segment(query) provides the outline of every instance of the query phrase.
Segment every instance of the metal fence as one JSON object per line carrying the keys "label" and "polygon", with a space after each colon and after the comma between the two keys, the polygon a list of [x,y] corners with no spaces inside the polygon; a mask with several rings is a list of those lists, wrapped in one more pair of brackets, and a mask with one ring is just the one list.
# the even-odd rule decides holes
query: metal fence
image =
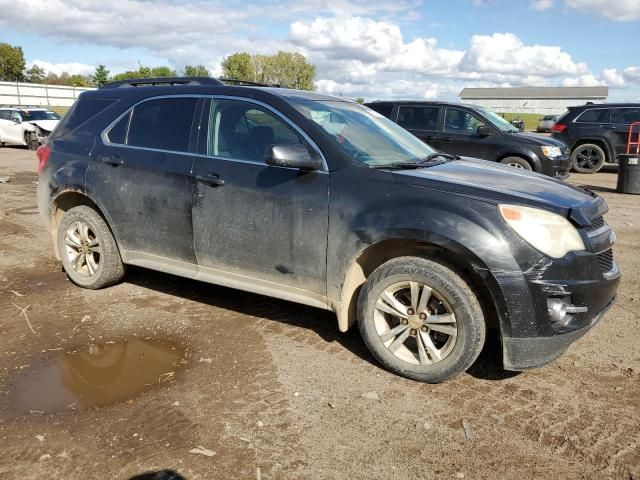
{"label": "metal fence", "polygon": [[0,82],[0,105],[30,105],[55,106],[66,107],[71,106],[81,93],[85,91],[94,90],[93,88],[75,87],[14,82]]}

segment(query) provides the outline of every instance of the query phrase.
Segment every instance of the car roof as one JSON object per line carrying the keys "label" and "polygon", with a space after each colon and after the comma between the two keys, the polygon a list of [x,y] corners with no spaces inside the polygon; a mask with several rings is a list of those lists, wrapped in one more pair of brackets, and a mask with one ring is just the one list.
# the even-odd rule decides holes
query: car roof
{"label": "car roof", "polygon": [[433,101],[417,100],[377,100],[370,102],[365,102],[365,105],[379,105],[390,104],[397,105],[435,106],[439,106],[441,105],[448,106],[465,107],[473,109],[479,109],[483,107],[475,104],[456,102],[441,101],[437,100]]}
{"label": "car roof", "polygon": [[635,108],[640,107],[640,103],[634,102],[636,103],[624,103],[621,102],[617,103],[602,103],[594,104],[596,103],[588,104],[578,105],[567,107],[570,109],[577,109],[598,108],[613,108],[628,107]]}

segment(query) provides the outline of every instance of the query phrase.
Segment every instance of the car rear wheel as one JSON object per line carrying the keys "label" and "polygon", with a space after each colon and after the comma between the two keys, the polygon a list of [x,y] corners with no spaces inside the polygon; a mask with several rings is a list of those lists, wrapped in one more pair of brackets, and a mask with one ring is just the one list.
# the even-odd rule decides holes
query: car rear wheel
{"label": "car rear wheel", "polygon": [[28,149],[33,151],[37,150],[40,145],[40,143],[35,133],[28,134],[25,139]]}
{"label": "car rear wheel", "polygon": [[596,173],[602,168],[606,160],[606,155],[604,151],[600,146],[593,144],[582,144],[574,149],[571,155],[572,167],[575,172],[582,173]]}
{"label": "car rear wheel", "polygon": [[531,171],[532,167],[528,161],[524,159],[519,157],[511,156],[512,157],[507,157],[501,160],[500,163],[511,166],[515,168]]}
{"label": "car rear wheel", "polygon": [[486,327],[482,310],[475,295],[461,277],[444,264],[418,257],[401,257],[385,263],[376,269],[366,281],[359,296],[358,309],[358,325],[365,343],[375,358],[387,369],[402,376],[427,383],[438,383],[450,379],[467,370],[477,358],[484,344]]}
{"label": "car rear wheel", "polygon": [[58,228],[58,247],[63,266],[69,278],[76,284],[84,288],[95,289],[106,287],[119,281],[124,275],[124,268],[118,248],[112,233],[103,219],[95,210],[87,206],[78,206],[67,211],[63,216]]}

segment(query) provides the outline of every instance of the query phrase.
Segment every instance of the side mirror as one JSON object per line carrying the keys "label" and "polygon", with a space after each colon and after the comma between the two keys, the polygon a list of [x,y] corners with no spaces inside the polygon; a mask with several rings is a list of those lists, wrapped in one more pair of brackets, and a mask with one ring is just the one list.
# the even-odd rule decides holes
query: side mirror
{"label": "side mirror", "polygon": [[296,168],[309,171],[322,169],[323,165],[321,159],[311,155],[305,145],[297,144],[289,145],[272,145],[267,148],[265,154],[265,161],[267,165],[281,167]]}
{"label": "side mirror", "polygon": [[491,134],[491,129],[487,126],[485,125],[481,125],[477,127],[476,134],[483,137],[492,135]]}

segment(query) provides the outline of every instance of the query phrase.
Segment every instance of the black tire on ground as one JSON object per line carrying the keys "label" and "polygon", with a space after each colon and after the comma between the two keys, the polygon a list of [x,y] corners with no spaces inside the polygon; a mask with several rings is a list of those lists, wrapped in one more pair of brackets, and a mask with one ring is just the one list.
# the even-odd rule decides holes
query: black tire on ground
{"label": "black tire on ground", "polygon": [[[87,206],[77,206],[67,211],[63,216],[58,227],[58,248],[64,269],[72,282],[79,286],[90,289],[99,289],[116,283],[123,278],[125,271],[117,244],[109,228],[101,215],[92,208]],[[78,272],[72,264],[69,256],[65,239],[67,231],[76,221],[88,226],[90,237],[96,240],[100,250],[95,273],[89,276]],[[89,270],[85,260],[86,270]]]}
{"label": "black tire on ground", "polygon": [[[476,296],[462,278],[445,264],[419,257],[399,257],[383,264],[372,273],[363,286],[358,300],[358,326],[365,343],[375,358],[387,369],[401,376],[427,383],[438,383],[451,379],[465,371],[475,362],[483,347],[486,334],[486,327],[483,312]],[[413,364],[399,358],[386,347],[376,328],[376,305],[381,294],[388,288],[401,282],[417,282],[432,288],[432,293],[443,299],[452,309],[456,319],[457,335],[452,348],[444,358],[431,364]]]}
{"label": "black tire on ground", "polygon": [[34,151],[38,149],[40,145],[40,143],[38,139],[36,134],[30,134],[25,137],[25,138],[28,149]]}
{"label": "black tire on ground", "polygon": [[531,171],[532,167],[530,163],[526,160],[520,157],[511,156],[505,158],[500,161],[500,163],[511,166],[515,168]]}
{"label": "black tire on ground", "polygon": [[589,174],[598,172],[603,166],[606,160],[606,155],[603,149],[599,145],[586,143],[578,146],[571,153],[572,170],[579,173],[585,173]]}

